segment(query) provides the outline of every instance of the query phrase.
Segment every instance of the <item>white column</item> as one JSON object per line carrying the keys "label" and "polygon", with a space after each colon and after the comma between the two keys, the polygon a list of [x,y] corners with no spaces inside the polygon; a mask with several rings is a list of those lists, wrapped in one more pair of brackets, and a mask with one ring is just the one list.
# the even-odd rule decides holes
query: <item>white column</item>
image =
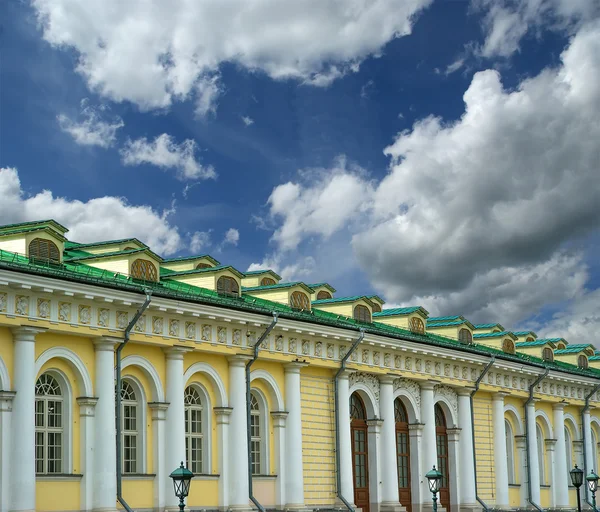
{"label": "white column", "polygon": [[92,510],[93,506],[94,465],[94,423],[95,409],[98,399],[94,397],[78,397],[76,400],[79,406],[80,438],[80,465],[83,475],[80,486],[80,496],[81,510],[86,511]]}
{"label": "white column", "polygon": [[[447,428],[449,474],[450,502],[451,508],[455,510],[459,508],[458,504],[466,504],[462,497],[460,489],[461,482],[463,475],[460,470],[460,467],[458,462],[460,447],[460,439],[462,435],[460,428]],[[465,506],[460,506],[461,510],[473,510],[474,505],[470,503],[471,507]],[[474,507],[478,509],[480,507]]]}
{"label": "white column", "polygon": [[[184,394],[185,388],[183,364],[183,357],[185,349],[174,347],[166,350],[166,401],[169,405],[166,414],[165,428],[166,434],[164,465],[162,483],[165,489],[172,484],[169,477],[170,473],[179,466],[182,461],[186,466],[185,439],[185,423]],[[178,510],[179,501],[172,492],[162,492],[166,495],[165,502],[167,509]]]}
{"label": "white column", "polygon": [[285,396],[288,413],[286,425],[286,458],[285,477],[286,509],[304,508],[304,491],[302,441],[302,419],[301,402],[300,369],[307,364],[301,363],[290,363],[285,366]]}
{"label": "white column", "polygon": [[10,473],[10,450],[11,420],[12,402],[16,393],[6,390],[0,392],[0,445],[2,448],[2,455],[0,458],[0,512],[5,512],[9,511],[10,497],[9,493],[10,487],[9,477]]}
{"label": "white column", "polygon": [[381,467],[381,429],[383,422],[381,419],[371,419],[366,421],[367,425],[368,451],[369,456],[368,475],[369,496],[371,511],[378,512],[380,504],[382,500],[381,495],[382,468]]}
{"label": "white column", "polygon": [[349,374],[345,372],[338,377],[338,409],[339,431],[340,466],[341,494],[350,505],[354,506],[354,492],[352,450],[351,438],[349,380]]}
{"label": "white column", "polygon": [[154,481],[154,509],[161,511],[165,508],[166,496],[173,493],[168,492],[172,487],[169,476],[171,471],[179,466],[173,466],[170,470],[165,462],[167,452],[165,439],[166,421],[167,412],[169,408],[169,404],[164,402],[151,402],[147,404],[151,410],[152,417],[153,443],[153,451],[154,471],[156,474]]}
{"label": "white column", "polygon": [[431,470],[434,465],[437,467],[437,457],[436,434],[434,404],[434,388],[435,382],[427,382],[421,383],[421,420],[424,425],[423,432],[421,474],[418,476],[421,482],[421,496],[423,509],[432,507],[432,498],[429,490],[427,478],[425,478],[425,474]]}
{"label": "white column", "polygon": [[228,407],[215,407],[213,409],[216,416],[217,426],[218,463],[219,481],[219,490],[218,503],[220,510],[227,510],[229,502],[229,468],[229,454],[228,450],[229,444],[229,422],[232,412],[232,408]]}
{"label": "white column", "polygon": [[475,490],[475,472],[473,455],[474,453],[470,397],[471,389],[457,389],[458,399],[458,425],[462,431],[460,438],[459,462],[460,480],[460,496],[461,504],[475,506],[477,502]]}
{"label": "white column", "polygon": [[515,443],[517,452],[518,468],[518,479],[517,481],[520,485],[520,506],[523,508],[527,506],[527,495],[528,497],[527,485],[526,452],[527,448],[525,435],[515,436]]}
{"label": "white column", "polygon": [[557,489],[555,484],[557,475],[556,470],[555,451],[556,443],[556,439],[545,439],[544,444],[544,448],[547,455],[548,465],[550,474],[548,480],[550,484],[551,498],[551,504],[552,508],[557,508]]}
{"label": "white column", "polygon": [[419,510],[419,504],[423,502],[426,498],[421,499],[422,493],[421,479],[425,477],[421,473],[422,443],[423,430],[424,426],[422,423],[409,424],[410,449],[411,493],[411,503],[413,511]]}
{"label": "white column", "polygon": [[556,466],[555,477],[552,481],[552,485],[555,489],[556,507],[569,507],[569,494],[568,489],[569,479],[568,471],[573,468],[568,467],[567,460],[565,440],[564,429],[564,403],[559,403],[553,405],[554,432],[556,440],[555,453],[555,462]]}
{"label": "white column", "polygon": [[13,364],[13,388],[16,394],[13,400],[12,421],[12,433],[10,446],[11,454],[11,511],[34,511],[36,506],[35,485],[35,412],[35,384],[36,380],[35,361],[35,336],[45,330],[31,327],[20,327],[12,330],[14,343]]}
{"label": "white column", "polygon": [[380,384],[380,398],[379,403],[380,415],[383,422],[381,429],[381,439],[382,443],[381,458],[381,511],[395,511],[400,509],[398,487],[397,449],[396,446],[396,429],[394,409],[393,383],[394,378],[390,376],[384,376],[379,378]]}
{"label": "white column", "polygon": [[505,393],[495,393],[492,398],[492,418],[494,437],[494,463],[496,487],[496,500],[495,502],[496,508],[508,508],[510,503],[509,498],[509,486],[507,461],[506,440],[504,410],[504,399]]}
{"label": "white column", "polygon": [[95,352],[95,389],[98,400],[95,413],[94,438],[94,444],[96,448],[94,456],[94,488],[93,507],[95,511],[110,512],[116,511],[116,442],[115,403],[115,377],[114,370],[115,364],[114,349],[116,344],[123,341],[117,338],[101,337],[94,340]]}
{"label": "white column", "polygon": [[531,490],[531,500],[540,507],[540,486],[539,463],[537,444],[537,434],[535,414],[535,403],[533,400],[527,407],[528,446],[527,446],[530,470],[529,474]]}
{"label": "white column", "polygon": [[229,402],[232,409],[229,430],[229,453],[230,457],[229,468],[229,476],[230,480],[229,487],[229,509],[246,510],[250,508],[249,503],[248,469],[247,458],[248,448],[246,427],[247,423],[246,410],[246,384],[245,365],[249,358],[245,356],[231,356],[229,360]]}
{"label": "white column", "polygon": [[[597,474],[600,469],[595,467],[594,456],[597,448],[592,446],[591,425],[591,421],[589,409],[583,413],[583,423],[582,427],[585,445],[585,452],[584,477],[591,473],[592,468]],[[586,497],[591,500],[591,494],[588,489],[585,480],[582,486],[582,499],[583,501]],[[576,443],[573,443],[574,449],[575,452]],[[577,456],[575,460],[580,460]]]}
{"label": "white column", "polygon": [[276,453],[276,466],[275,470],[277,473],[275,502],[277,508],[284,508],[287,498],[286,490],[287,470],[286,457],[287,459],[286,440],[288,436],[286,430],[286,420],[288,416],[288,412],[284,411],[274,411],[270,414],[273,422],[274,432],[274,441]]}

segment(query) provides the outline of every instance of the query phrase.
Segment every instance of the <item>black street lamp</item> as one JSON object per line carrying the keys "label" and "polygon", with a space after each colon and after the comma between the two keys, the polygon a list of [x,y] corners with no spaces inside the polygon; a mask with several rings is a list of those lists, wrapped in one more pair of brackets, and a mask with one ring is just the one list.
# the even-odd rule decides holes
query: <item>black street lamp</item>
{"label": "black street lamp", "polygon": [[428,480],[429,488],[433,495],[433,512],[437,512],[437,493],[439,492],[441,481],[443,476],[440,472],[436,470],[435,465],[434,465],[432,470],[425,475]]}
{"label": "black street lamp", "polygon": [[185,508],[184,499],[188,496],[191,480],[194,476],[193,473],[183,466],[183,462],[181,462],[180,467],[174,470],[170,475],[173,480],[175,496],[180,499],[179,508],[181,512],[183,512]]}
{"label": "black street lamp", "polygon": [[597,489],[599,476],[593,472],[593,468],[590,474],[586,478],[588,488],[592,494],[592,500],[593,510],[596,511],[596,500],[595,496]]}
{"label": "black street lamp", "polygon": [[583,474],[584,474],[583,470],[579,468],[576,464],[574,468],[570,472],[572,484],[576,488],[577,492],[577,498],[578,512],[581,512],[580,489],[583,482]]}

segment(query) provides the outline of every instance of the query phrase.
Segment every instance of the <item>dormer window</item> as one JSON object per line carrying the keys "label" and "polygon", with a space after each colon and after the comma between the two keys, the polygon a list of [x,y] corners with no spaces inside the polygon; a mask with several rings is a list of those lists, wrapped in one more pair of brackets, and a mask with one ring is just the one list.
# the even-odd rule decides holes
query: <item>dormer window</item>
{"label": "dormer window", "polygon": [[588,360],[586,356],[584,355],[579,355],[578,360],[578,367],[583,369],[587,369],[588,367]]}
{"label": "dormer window", "polygon": [[371,314],[369,310],[366,306],[362,305],[357,305],[354,309],[353,318],[358,321],[366,323],[371,323]]}
{"label": "dormer window", "polygon": [[504,339],[502,345],[502,349],[505,353],[514,354],[515,352],[515,346],[512,340],[508,339]]}
{"label": "dormer window", "polygon": [[560,343],[557,345],[557,349],[561,350],[566,348],[566,345],[562,343]]}
{"label": "dormer window", "polygon": [[375,313],[376,312],[381,312],[382,310],[381,306],[378,304],[374,303],[372,307],[372,311]]}
{"label": "dormer window", "polygon": [[33,259],[42,260],[45,262],[60,263],[60,252],[57,245],[51,241],[46,239],[36,238],[29,243],[29,258]]}
{"label": "dormer window", "polygon": [[554,359],[554,357],[552,349],[548,347],[545,347],[543,350],[542,355],[542,359],[545,361],[552,362]]}
{"label": "dormer window", "polygon": [[196,269],[199,269],[212,268],[212,266],[210,264],[201,262],[196,265]]}
{"label": "dormer window", "polygon": [[318,292],[317,296],[317,300],[322,300],[331,299],[332,297],[331,293],[327,292],[329,291],[322,290]]}
{"label": "dormer window", "polygon": [[414,317],[413,316],[410,320],[410,330],[414,333],[420,334],[424,334],[425,332],[425,327],[423,322],[420,318]]}
{"label": "dormer window", "polygon": [[239,286],[236,280],[231,277],[227,276],[221,276],[217,282],[217,292],[221,294],[229,295],[234,296],[239,296]]}
{"label": "dormer window", "polygon": [[533,342],[534,340],[534,338],[530,336],[526,338],[526,342]]}
{"label": "dormer window", "polygon": [[136,248],[129,246],[126,247],[122,250],[126,251],[131,250],[135,250]]}
{"label": "dormer window", "polygon": [[472,335],[470,331],[468,329],[462,328],[459,332],[459,340],[461,343],[470,344],[472,343]]}
{"label": "dormer window", "polygon": [[156,267],[153,263],[148,260],[140,259],[136,259],[131,266],[131,277],[138,279],[149,281],[157,281],[157,272]]}
{"label": "dormer window", "polygon": [[298,291],[294,291],[291,295],[290,300],[290,304],[292,308],[302,310],[310,310],[310,301],[308,296],[303,293]]}
{"label": "dormer window", "polygon": [[260,285],[263,286],[272,286],[276,284],[276,282],[274,279],[267,277],[266,277],[262,279]]}

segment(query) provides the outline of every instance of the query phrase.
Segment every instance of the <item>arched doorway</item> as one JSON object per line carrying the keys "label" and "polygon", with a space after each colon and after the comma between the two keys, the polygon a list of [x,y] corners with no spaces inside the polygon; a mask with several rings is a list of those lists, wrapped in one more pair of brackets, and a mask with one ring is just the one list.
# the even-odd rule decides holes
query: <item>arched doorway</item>
{"label": "arched doorway", "polygon": [[448,461],[448,445],[447,430],[445,414],[439,404],[435,404],[436,440],[438,469],[442,474],[442,480],[439,495],[440,504],[445,508],[447,512],[450,512],[450,498],[449,477],[448,470],[449,466]]}
{"label": "arched doorway", "polygon": [[369,489],[368,466],[368,457],[367,418],[364,403],[357,393],[352,393],[350,402],[352,451],[354,486],[354,503],[365,512],[369,512]]}
{"label": "arched doorway", "polygon": [[408,415],[405,406],[399,398],[396,398],[394,405],[396,432],[396,441],[397,457],[398,477],[399,499],[400,503],[406,508],[407,512],[411,512],[411,505],[412,501],[411,496],[410,459],[410,449],[408,421]]}

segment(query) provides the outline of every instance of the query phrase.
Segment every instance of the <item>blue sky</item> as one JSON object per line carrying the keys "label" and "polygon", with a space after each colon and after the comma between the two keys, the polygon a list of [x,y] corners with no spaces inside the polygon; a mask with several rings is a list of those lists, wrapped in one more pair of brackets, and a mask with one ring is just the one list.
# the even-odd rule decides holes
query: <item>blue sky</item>
{"label": "blue sky", "polygon": [[74,10],[66,0],[2,2],[2,52],[0,96],[0,187],[5,199],[0,215],[7,223],[52,216],[69,227],[71,239],[82,241],[137,236],[165,256],[207,253],[240,269],[272,267],[288,279],[332,282],[339,294],[379,293],[391,304],[422,304],[435,314],[464,314],[475,321],[495,321],[593,341],[600,319],[598,211],[600,163],[598,119],[600,63],[599,3],[595,0],[448,0],[293,2],[193,2],[174,0],[163,13],[156,3],[89,0]]}

